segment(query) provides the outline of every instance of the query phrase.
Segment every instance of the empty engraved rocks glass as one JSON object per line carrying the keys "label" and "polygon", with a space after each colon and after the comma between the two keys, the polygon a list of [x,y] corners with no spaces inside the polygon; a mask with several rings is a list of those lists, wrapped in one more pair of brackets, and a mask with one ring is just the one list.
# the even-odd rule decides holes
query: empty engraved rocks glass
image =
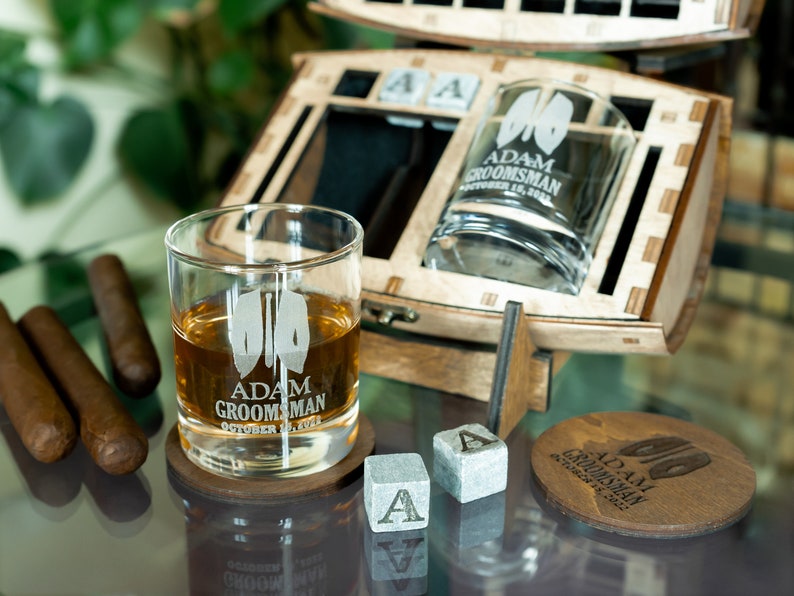
{"label": "empty engraved rocks glass", "polygon": [[635,134],[625,116],[606,99],[580,86],[555,80],[525,80],[500,87],[490,104],[465,159],[456,188],[445,207],[426,248],[425,265],[430,268],[492,278],[568,294],[578,294],[587,273],[597,243],[635,145]]}

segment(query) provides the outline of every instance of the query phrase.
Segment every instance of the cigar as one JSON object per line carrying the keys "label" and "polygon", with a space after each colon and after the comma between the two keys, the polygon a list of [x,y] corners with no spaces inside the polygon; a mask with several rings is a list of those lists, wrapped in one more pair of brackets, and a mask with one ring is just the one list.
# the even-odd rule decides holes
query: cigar
{"label": "cigar", "polygon": [[3,305],[0,303],[0,397],[8,417],[26,449],[36,459],[45,463],[50,463],[64,458],[71,452],[77,442],[77,433],[74,421],[22,336]]}
{"label": "cigar", "polygon": [[129,474],[141,466],[148,455],[148,441],[144,432],[121,402],[113,389],[54,311],[48,306],[38,306],[29,310],[18,322],[19,329],[66,402],[72,407],[79,419],[80,436],[88,452],[99,467],[110,474]]}
{"label": "cigar", "polygon": [[132,284],[122,263],[116,255],[106,254],[93,259],[88,268],[88,276],[94,301],[104,333],[111,361],[114,381],[119,389],[130,397],[138,398],[150,395],[160,381],[161,371],[158,357],[139,307]]}

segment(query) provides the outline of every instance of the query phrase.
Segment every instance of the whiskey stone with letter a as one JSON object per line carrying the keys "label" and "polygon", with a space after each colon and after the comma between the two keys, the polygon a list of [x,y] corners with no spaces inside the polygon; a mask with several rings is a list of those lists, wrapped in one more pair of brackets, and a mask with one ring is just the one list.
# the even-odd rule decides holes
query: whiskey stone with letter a
{"label": "whiskey stone with letter a", "polygon": [[434,457],[434,479],[462,504],[491,495],[505,490],[507,482],[508,451],[505,443],[483,426],[475,423],[437,433],[433,439]]}
{"label": "whiskey stone with letter a", "polygon": [[565,515],[602,530],[635,537],[674,538],[701,535],[729,526],[743,517],[750,508],[755,489],[755,472],[742,452],[722,436],[692,423],[662,415],[634,412],[606,412],[586,415],[564,421],[545,431],[533,445],[531,459],[533,473],[538,487],[552,507]]}
{"label": "whiskey stone with letter a", "polygon": [[427,527],[429,519],[430,501],[430,483],[429,476],[421,456],[415,453],[398,453],[400,454],[373,455],[364,459],[364,503],[371,529],[375,532],[389,532],[420,529]]}

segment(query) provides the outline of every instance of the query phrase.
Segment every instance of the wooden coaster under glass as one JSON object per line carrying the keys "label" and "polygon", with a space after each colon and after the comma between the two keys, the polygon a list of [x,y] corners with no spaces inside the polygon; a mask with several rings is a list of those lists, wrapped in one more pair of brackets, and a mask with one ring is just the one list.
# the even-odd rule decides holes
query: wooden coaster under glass
{"label": "wooden coaster under glass", "polygon": [[166,445],[166,455],[169,473],[175,476],[181,482],[197,493],[205,494],[215,499],[252,503],[261,502],[270,504],[315,498],[333,493],[350,484],[360,477],[363,472],[363,460],[374,451],[375,441],[375,434],[371,423],[366,416],[359,414],[359,428],[357,438],[352,450],[342,461],[328,469],[313,474],[292,478],[260,477],[252,479],[244,478],[230,478],[212,473],[197,466],[187,458],[181,446],[178,428],[176,423],[168,433]]}

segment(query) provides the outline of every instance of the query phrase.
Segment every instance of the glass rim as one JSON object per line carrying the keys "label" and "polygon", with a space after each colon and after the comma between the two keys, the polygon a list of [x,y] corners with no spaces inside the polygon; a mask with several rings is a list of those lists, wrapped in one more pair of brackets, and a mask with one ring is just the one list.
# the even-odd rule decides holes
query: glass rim
{"label": "glass rim", "polygon": [[[319,205],[284,203],[247,203],[245,204],[223,205],[205,209],[186,216],[176,221],[167,228],[164,238],[165,246],[169,255],[185,263],[206,269],[221,271],[232,274],[247,272],[279,272],[301,270],[334,262],[347,257],[362,245],[364,233],[363,227],[354,217],[340,210]],[[323,213],[350,224],[353,238],[338,248],[313,257],[290,261],[238,263],[200,256],[184,250],[177,246],[176,238],[178,234],[203,221],[210,221],[224,215],[237,212],[241,214],[265,211],[295,213]]]}
{"label": "glass rim", "polygon": [[611,111],[617,115],[629,133],[634,136],[636,132],[625,113],[614,104],[609,98],[594,90],[575,82],[553,77],[535,77],[506,82],[498,86],[497,91],[497,95],[510,89],[523,86],[530,87],[534,85],[538,87],[553,86],[557,86],[566,88],[570,91],[578,93],[591,99],[602,103],[608,106]]}

